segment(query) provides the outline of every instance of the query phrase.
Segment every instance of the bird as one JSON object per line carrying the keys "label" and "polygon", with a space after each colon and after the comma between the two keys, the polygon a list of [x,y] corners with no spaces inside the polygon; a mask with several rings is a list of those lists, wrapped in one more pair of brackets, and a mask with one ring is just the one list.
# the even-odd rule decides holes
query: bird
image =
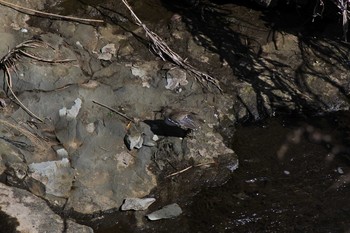
{"label": "bird", "polygon": [[180,128],[184,130],[190,130],[188,131],[197,130],[201,127],[200,126],[199,122],[200,120],[196,113],[188,111],[173,109],[170,107],[165,107],[160,111],[164,119],[165,124],[169,125],[170,126],[175,126]]}

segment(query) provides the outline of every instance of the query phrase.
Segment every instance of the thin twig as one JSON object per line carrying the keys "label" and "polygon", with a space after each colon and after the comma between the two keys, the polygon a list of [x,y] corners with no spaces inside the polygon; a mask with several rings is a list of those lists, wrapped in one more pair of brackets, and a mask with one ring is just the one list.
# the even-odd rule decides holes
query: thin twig
{"label": "thin twig", "polygon": [[32,54],[29,53],[22,50],[21,49],[20,53],[28,57],[36,60],[39,61],[51,63],[64,63],[69,62],[76,61],[76,59],[64,59],[60,60],[50,59],[41,58]]}
{"label": "thin twig", "polygon": [[171,174],[165,177],[166,178],[168,178],[182,173],[194,167],[198,167],[207,165],[216,163],[214,162],[209,162],[207,163],[203,163],[195,165],[192,165],[188,167],[177,172]]}
{"label": "thin twig", "polygon": [[31,116],[38,120],[38,121],[43,122],[41,118],[37,116],[31,111],[26,107],[24,105],[19,99],[16,95],[13,90],[12,78],[10,70],[13,69],[17,75],[16,68],[16,61],[22,57],[20,56],[25,56],[35,60],[52,63],[57,63],[70,62],[76,59],[70,59],[58,60],[48,59],[42,58],[28,52],[24,51],[26,48],[30,48],[34,49],[44,45],[53,49],[53,47],[46,43],[42,41],[38,40],[28,40],[19,44],[9,51],[4,57],[0,59],[0,67],[5,73],[4,77],[7,90],[5,91],[10,91],[13,97],[17,102],[21,108],[25,111]]}
{"label": "thin twig", "polygon": [[11,75],[9,71],[7,66],[5,64],[5,72],[7,77],[5,77],[7,87],[10,91],[12,95],[21,107],[22,108],[30,115],[36,119],[41,122],[43,122],[43,120],[39,117],[37,116],[31,111],[21,102],[12,89],[12,83],[11,85],[9,81],[12,80]]}
{"label": "thin twig", "polygon": [[104,23],[104,21],[103,20],[91,19],[82,18],[67,16],[39,11],[14,4],[1,0],[0,0],[0,4],[8,7],[23,13],[32,15],[37,16],[37,15],[42,16],[46,16],[52,19],[63,19],[68,20],[81,22],[88,23]]}
{"label": "thin twig", "polygon": [[129,10],[137,25],[141,26],[144,30],[147,36],[152,42],[152,48],[155,53],[164,60],[166,60],[164,54],[168,57],[176,64],[182,68],[191,72],[194,76],[198,82],[205,86],[209,89],[210,88],[208,84],[212,84],[218,89],[222,92],[223,91],[220,86],[219,81],[209,75],[198,70],[194,67],[188,63],[180,56],[171,49],[157,34],[153,32],[144,24],[142,22],[133,11],[131,7],[126,0],[121,0],[124,4]]}
{"label": "thin twig", "polygon": [[92,102],[106,108],[115,113],[116,113],[121,116],[134,123],[135,123],[135,120],[120,112],[106,105],[93,100]]}

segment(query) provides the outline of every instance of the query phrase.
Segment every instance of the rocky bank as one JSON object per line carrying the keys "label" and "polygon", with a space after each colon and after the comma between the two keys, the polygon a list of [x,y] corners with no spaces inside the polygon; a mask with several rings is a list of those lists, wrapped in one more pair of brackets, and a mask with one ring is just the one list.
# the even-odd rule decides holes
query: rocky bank
{"label": "rocky bank", "polygon": [[[202,17],[210,17],[206,25],[196,23],[196,16],[189,17],[187,8],[161,6],[159,1],[154,1],[162,12],[157,17],[147,5],[130,1],[131,5],[149,27],[161,36],[170,47],[200,71],[210,74],[220,82],[222,93],[212,86],[201,85],[187,70],[177,66],[169,60],[162,60],[152,52],[143,29],[134,24],[126,7],[121,3],[105,3],[84,7],[93,17],[105,19],[105,23],[85,24],[68,20],[53,20],[43,17],[31,16],[5,6],[0,5],[1,37],[0,54],[3,58],[21,43],[28,41],[10,60],[11,88],[23,105],[34,114],[28,114],[10,92],[5,80],[5,72],[0,76],[4,83],[1,99],[0,169],[1,179],[0,195],[1,211],[18,221],[16,231],[27,232],[29,216],[37,221],[31,232],[44,232],[48,224],[54,224],[56,229],[64,229],[68,232],[92,232],[89,228],[74,223],[69,213],[85,215],[118,211],[126,198],[157,197],[162,203],[179,201],[195,189],[199,190],[204,183],[220,183],[238,167],[238,158],[230,147],[229,139],[234,131],[234,125],[242,120],[251,119],[257,120],[284,111],[312,111],[319,112],[349,109],[349,76],[346,44],[325,38],[305,38],[293,32],[297,29],[286,31],[276,31],[272,40],[264,40],[269,33],[269,26],[264,24],[247,27],[246,19],[252,17],[247,8],[228,4],[231,14],[221,15],[221,10],[213,5],[203,6]],[[166,125],[157,111],[166,106],[196,112],[203,121],[201,129],[186,138],[183,131]],[[49,0],[41,0],[26,2],[13,0],[12,3],[38,10],[60,10],[61,5]],[[189,187],[180,190],[182,183],[172,185],[169,181],[187,173],[176,173],[189,167],[190,176],[180,181],[197,180]],[[171,195],[161,188],[170,186],[177,186]],[[127,116],[123,117],[97,103],[108,106]],[[212,25],[223,25],[223,27],[206,31]],[[216,35],[219,31],[226,34],[219,41]],[[5,71],[4,62],[8,60],[2,60],[1,69]],[[233,17],[240,10],[240,19]],[[28,211],[36,215],[30,216],[24,212]],[[132,145],[125,138],[133,140]]]}

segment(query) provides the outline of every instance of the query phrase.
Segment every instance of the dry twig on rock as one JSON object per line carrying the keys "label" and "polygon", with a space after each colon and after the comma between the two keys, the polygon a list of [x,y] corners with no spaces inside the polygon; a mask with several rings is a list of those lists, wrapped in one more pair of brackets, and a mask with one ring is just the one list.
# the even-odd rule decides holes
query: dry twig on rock
{"label": "dry twig on rock", "polygon": [[201,163],[196,165],[192,165],[188,167],[177,172],[171,174],[165,177],[166,178],[168,178],[182,173],[192,168],[197,167],[209,165],[216,163],[214,162],[210,162],[206,163]]}
{"label": "dry twig on rock", "polygon": [[40,47],[53,48],[48,44],[39,40],[28,40],[21,43],[9,51],[5,56],[0,59],[0,69],[4,71],[5,92],[8,92],[9,90],[13,97],[23,110],[40,122],[44,122],[41,118],[37,116],[24,105],[19,99],[14,92],[12,88],[12,82],[11,69],[16,73],[16,63],[22,56],[27,57],[39,61],[53,63],[59,63],[75,61],[75,59],[67,59],[61,60],[47,59],[39,57],[31,53],[26,51],[26,49],[31,48],[36,48]]}
{"label": "dry twig on rock", "polygon": [[0,4],[8,7],[23,13],[36,16],[47,17],[51,19],[61,19],[74,21],[84,23],[104,23],[104,21],[103,20],[89,19],[75,17],[59,15],[57,14],[49,13],[36,10],[24,7],[14,4],[1,0],[0,0]]}
{"label": "dry twig on rock", "polygon": [[93,100],[92,102],[96,104],[106,108],[113,112],[118,114],[119,115],[132,122],[135,123],[135,120],[130,117],[129,117],[126,115],[106,105]]}
{"label": "dry twig on rock", "polygon": [[165,55],[170,58],[173,62],[182,68],[190,72],[195,76],[196,80],[200,82],[204,86],[206,86],[209,90],[210,86],[207,84],[212,84],[222,92],[220,85],[218,80],[209,75],[198,70],[188,63],[181,57],[170,48],[157,34],[153,32],[144,24],[142,22],[133,11],[132,9],[126,0],[121,0],[124,4],[129,10],[132,16],[136,22],[136,24],[142,27],[146,33],[147,37],[151,40],[152,44],[152,48],[154,52],[164,60],[166,60],[164,56]]}

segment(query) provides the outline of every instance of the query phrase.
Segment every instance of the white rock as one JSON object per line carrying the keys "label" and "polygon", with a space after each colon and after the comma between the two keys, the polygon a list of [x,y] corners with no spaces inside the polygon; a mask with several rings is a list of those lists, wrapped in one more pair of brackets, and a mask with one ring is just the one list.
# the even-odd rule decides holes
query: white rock
{"label": "white rock", "polygon": [[54,161],[49,161],[38,163],[33,163],[29,165],[30,176],[35,179],[39,181],[45,185],[46,191],[47,194],[51,194],[58,197],[68,197],[70,192],[73,180],[73,170],[68,159],[64,157],[62,160]]}
{"label": "white rock", "polygon": [[116,51],[116,49],[115,44],[111,44],[113,43],[105,45],[101,50],[101,53],[99,54],[98,59],[103,60],[107,60],[107,61],[111,60],[114,55],[115,57]]}
{"label": "white rock", "polygon": [[88,125],[87,123],[86,129],[88,133],[93,133],[95,130],[95,124],[93,123],[89,123]]}
{"label": "white rock", "polygon": [[67,118],[70,119],[76,118],[78,114],[81,107],[82,101],[80,98],[78,98],[74,101],[74,105],[71,107],[72,108],[67,110]]}
{"label": "white rock", "polygon": [[101,52],[104,53],[108,53],[112,55],[115,55],[116,53],[116,49],[115,44],[111,43],[109,44],[108,44],[101,49]]}
{"label": "white rock", "polygon": [[67,158],[68,157],[68,153],[66,149],[64,148],[60,148],[56,150],[56,154],[57,154],[59,158]]}
{"label": "white rock", "polygon": [[136,198],[127,198],[124,200],[124,204],[121,206],[121,210],[125,211],[126,210],[145,210],[153,203],[154,203],[156,199],[154,198],[142,198],[144,199]]}
{"label": "white rock", "polygon": [[178,68],[173,68],[168,71],[166,75],[167,84],[165,87],[166,89],[173,90],[177,88],[181,85],[182,86],[184,86],[188,84],[186,71],[183,70]]}
{"label": "white rock", "polygon": [[158,141],[159,139],[158,135],[153,135],[152,140],[154,141]]}
{"label": "white rock", "polygon": [[79,112],[81,107],[82,101],[80,98],[78,98],[74,101],[74,105],[70,108],[72,109],[66,109],[68,108],[64,107],[63,108],[59,110],[59,116],[62,117],[66,116],[68,120],[69,119],[73,119],[76,118]]}
{"label": "white rock", "polygon": [[178,204],[174,203],[166,206],[161,209],[151,213],[147,215],[148,219],[154,221],[152,220],[166,219],[175,217],[179,216],[182,212],[182,210]]}
{"label": "white rock", "polygon": [[340,166],[339,168],[338,166],[337,171],[339,174],[344,174],[344,172],[342,168]]}

